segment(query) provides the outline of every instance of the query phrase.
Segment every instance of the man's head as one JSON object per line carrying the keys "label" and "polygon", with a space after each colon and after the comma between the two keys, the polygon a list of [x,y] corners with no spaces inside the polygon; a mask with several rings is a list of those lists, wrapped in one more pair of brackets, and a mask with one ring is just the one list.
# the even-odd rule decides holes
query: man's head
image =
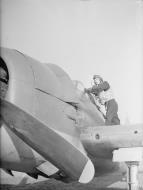
{"label": "man's head", "polygon": [[103,82],[103,80],[101,76],[99,75],[95,75],[93,76],[94,84],[97,85],[98,85]]}

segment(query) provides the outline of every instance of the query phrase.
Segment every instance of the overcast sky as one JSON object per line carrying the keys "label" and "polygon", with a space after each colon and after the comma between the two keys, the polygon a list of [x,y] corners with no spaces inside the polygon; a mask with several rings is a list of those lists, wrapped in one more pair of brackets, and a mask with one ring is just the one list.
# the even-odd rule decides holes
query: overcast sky
{"label": "overcast sky", "polygon": [[86,87],[90,87],[91,81],[93,74],[100,74],[106,80],[108,80],[111,85],[119,105],[119,113],[122,123],[138,123],[143,122],[143,0],[1,0],[1,45],[5,47],[14,48],[42,62],[53,63],[57,64],[63,68],[68,73],[72,79],[76,79],[82,81]]}

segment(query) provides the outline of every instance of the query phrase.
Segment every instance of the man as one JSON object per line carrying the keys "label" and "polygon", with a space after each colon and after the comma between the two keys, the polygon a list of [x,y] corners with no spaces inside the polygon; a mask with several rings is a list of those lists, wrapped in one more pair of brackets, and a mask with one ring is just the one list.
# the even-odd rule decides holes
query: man
{"label": "man", "polygon": [[108,82],[103,80],[99,75],[95,75],[93,76],[94,84],[92,87],[92,88],[85,89],[86,94],[87,93],[91,93],[95,95],[98,99],[101,105],[104,105],[106,109],[105,122],[106,125],[118,125],[120,124],[120,120],[117,113],[118,111],[118,105],[113,96],[110,86]]}
{"label": "man", "polygon": [[3,69],[0,65],[0,98],[4,99],[5,96],[7,91],[8,85],[8,80],[7,73],[4,68]]}

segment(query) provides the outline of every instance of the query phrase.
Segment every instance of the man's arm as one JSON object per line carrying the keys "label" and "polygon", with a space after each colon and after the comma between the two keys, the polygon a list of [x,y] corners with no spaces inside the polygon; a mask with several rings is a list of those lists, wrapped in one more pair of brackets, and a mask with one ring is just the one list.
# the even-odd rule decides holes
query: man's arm
{"label": "man's arm", "polygon": [[100,92],[108,90],[110,87],[109,83],[106,81],[104,81],[104,82],[98,85],[99,86],[94,85],[91,90],[91,93],[95,93],[93,94],[98,95]]}
{"label": "man's arm", "polygon": [[86,93],[92,93],[92,88],[85,88],[84,91]]}
{"label": "man's arm", "polygon": [[86,87],[84,91],[88,93],[92,93],[96,95],[98,95],[100,92],[108,90],[110,87],[109,83],[106,81],[104,81],[104,82],[98,85],[99,86],[95,85],[91,88],[87,88],[86,90]]}

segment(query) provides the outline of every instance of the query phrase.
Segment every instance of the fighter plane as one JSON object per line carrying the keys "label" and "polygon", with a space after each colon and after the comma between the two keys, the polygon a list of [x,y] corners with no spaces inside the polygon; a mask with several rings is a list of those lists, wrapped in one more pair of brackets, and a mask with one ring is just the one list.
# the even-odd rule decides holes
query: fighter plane
{"label": "fighter plane", "polygon": [[14,49],[1,48],[1,56],[0,60],[1,64],[1,76],[0,80],[1,84],[1,91],[0,138],[1,146],[0,163],[0,167],[13,176],[12,171],[17,171],[24,172],[37,179],[39,175],[49,178],[53,178],[67,182],[74,181],[78,181],[82,183],[88,183],[96,176],[100,176],[116,172],[126,173],[126,163],[113,162],[113,151],[120,148],[143,147],[143,124],[131,125],[127,125],[105,126],[105,119],[88,95],[84,93],[81,83],[77,81],[72,81],[67,73],[57,65],[49,63],[48,64],[42,63]]}

